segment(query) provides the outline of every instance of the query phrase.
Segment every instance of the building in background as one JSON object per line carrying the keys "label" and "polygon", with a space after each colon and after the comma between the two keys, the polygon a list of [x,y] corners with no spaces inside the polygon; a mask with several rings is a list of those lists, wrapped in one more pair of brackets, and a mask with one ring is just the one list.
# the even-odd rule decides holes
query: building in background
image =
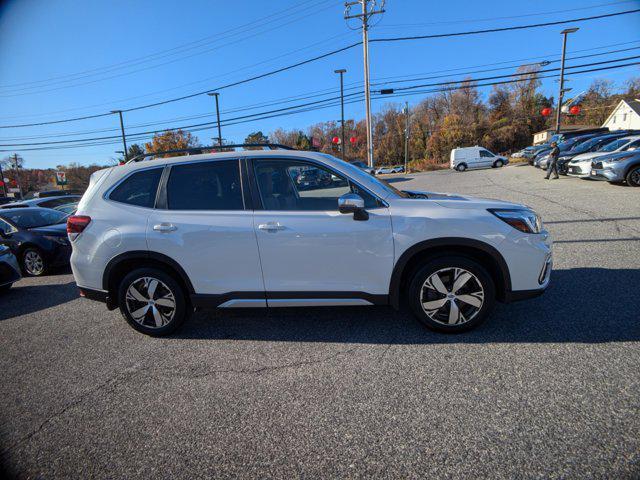
{"label": "building in background", "polygon": [[640,129],[640,102],[639,98],[634,100],[621,100],[604,123],[602,126],[610,129],[608,130],[636,129]]}
{"label": "building in background", "polygon": [[[545,143],[555,134],[555,128],[550,128],[533,134],[533,145],[537,145]],[[568,132],[578,130],[590,130],[597,127],[586,125],[567,125],[562,127],[561,132]]]}

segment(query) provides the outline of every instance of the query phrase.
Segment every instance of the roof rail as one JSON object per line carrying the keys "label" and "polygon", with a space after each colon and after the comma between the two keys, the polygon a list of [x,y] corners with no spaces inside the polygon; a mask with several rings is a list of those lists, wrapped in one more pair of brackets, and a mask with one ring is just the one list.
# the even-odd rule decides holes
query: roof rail
{"label": "roof rail", "polygon": [[293,148],[282,144],[262,143],[246,143],[242,144],[218,145],[212,146],[194,147],[183,149],[171,150],[147,153],[138,155],[129,160],[127,163],[133,163],[152,159],[161,155],[179,153],[183,153],[189,155],[194,155],[206,153],[210,151],[222,150],[223,151],[239,148],[256,148],[261,147],[265,149],[274,150],[280,149],[283,150],[296,150]]}

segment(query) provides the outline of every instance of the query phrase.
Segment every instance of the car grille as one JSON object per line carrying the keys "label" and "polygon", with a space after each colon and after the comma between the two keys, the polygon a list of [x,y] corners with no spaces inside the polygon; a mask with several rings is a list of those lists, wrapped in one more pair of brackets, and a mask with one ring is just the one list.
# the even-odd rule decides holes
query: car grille
{"label": "car grille", "polygon": [[570,166],[568,170],[570,174],[571,173],[579,174],[583,173],[581,167],[577,166]]}
{"label": "car grille", "polygon": [[602,169],[603,167],[603,166],[602,162],[592,162],[592,168],[595,169]]}

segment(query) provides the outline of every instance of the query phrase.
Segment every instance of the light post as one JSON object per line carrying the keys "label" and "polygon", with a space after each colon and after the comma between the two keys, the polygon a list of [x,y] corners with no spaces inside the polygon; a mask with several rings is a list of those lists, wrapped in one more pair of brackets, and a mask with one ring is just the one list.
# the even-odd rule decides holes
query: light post
{"label": "light post", "polygon": [[218,138],[218,144],[221,148],[222,144],[221,125],[220,121],[219,102],[219,93],[217,92],[211,92],[207,95],[215,97],[216,109],[217,120]]}
{"label": "light post", "polygon": [[346,150],[345,135],[345,131],[344,108],[344,85],[343,80],[344,74],[348,70],[344,69],[338,69],[333,72],[340,75],[340,87],[341,109],[341,145],[342,159],[345,160],[346,155],[345,148]]}
{"label": "light post", "polygon": [[555,133],[558,134],[560,133],[561,121],[561,111],[564,93],[569,90],[564,88],[565,55],[566,49],[567,38],[568,34],[573,33],[579,30],[578,26],[577,27],[569,28],[562,31],[563,39],[561,62],[560,81],[558,100],[556,115],[556,124]]}

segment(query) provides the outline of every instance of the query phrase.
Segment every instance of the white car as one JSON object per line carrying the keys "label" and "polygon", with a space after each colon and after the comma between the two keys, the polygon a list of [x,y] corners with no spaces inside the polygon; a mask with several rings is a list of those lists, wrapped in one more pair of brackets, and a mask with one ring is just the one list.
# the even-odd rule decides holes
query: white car
{"label": "white car", "polygon": [[484,148],[476,146],[474,147],[456,148],[451,151],[450,158],[450,168],[462,172],[468,169],[487,168],[499,168],[509,163],[506,157],[496,155]]}
{"label": "white car", "polygon": [[384,167],[379,167],[375,170],[375,174],[377,175],[382,174],[389,174],[396,173],[395,168],[396,167],[388,166],[382,166]]}
{"label": "white car", "polygon": [[[473,328],[488,317],[496,300],[507,302],[541,295],[549,283],[552,260],[551,240],[538,215],[526,206],[494,200],[420,192],[403,192],[350,164],[324,153],[284,150],[225,152],[146,160],[101,170],[92,175],[89,187],[67,225],[72,246],[71,267],[82,296],[106,302],[108,309],[118,308],[131,327],[150,335],[166,335],[180,326],[194,308],[289,307],[372,305],[407,305],[427,327],[448,333]],[[341,180],[300,190],[290,173],[302,169],[319,171],[318,177],[330,175]]]}
{"label": "white car", "polygon": [[620,138],[606,145],[598,151],[585,153],[575,156],[569,163],[567,167],[567,175],[582,178],[590,178],[592,162],[599,157],[613,153],[628,151],[633,151],[640,148],[640,135],[634,135]]}

